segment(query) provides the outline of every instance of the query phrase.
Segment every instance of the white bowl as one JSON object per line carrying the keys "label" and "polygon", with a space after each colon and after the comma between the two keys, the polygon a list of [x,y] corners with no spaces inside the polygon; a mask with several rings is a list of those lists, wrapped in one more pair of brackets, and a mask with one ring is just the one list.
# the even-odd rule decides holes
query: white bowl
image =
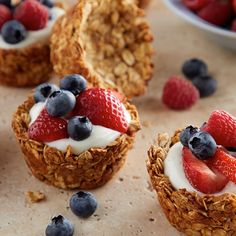
{"label": "white bowl", "polygon": [[213,25],[203,20],[195,14],[192,12],[186,7],[184,5],[181,1],[182,0],[164,0],[165,4],[175,13],[179,16],[195,26],[201,29],[202,30],[210,37],[221,44],[222,46],[236,50],[236,33]]}

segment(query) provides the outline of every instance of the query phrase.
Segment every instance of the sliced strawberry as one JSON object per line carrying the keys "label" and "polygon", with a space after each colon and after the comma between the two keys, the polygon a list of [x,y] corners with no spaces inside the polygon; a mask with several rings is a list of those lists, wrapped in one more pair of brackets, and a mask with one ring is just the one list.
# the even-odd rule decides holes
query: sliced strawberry
{"label": "sliced strawberry", "polygon": [[236,158],[227,153],[223,148],[218,148],[213,158],[209,159],[208,163],[207,163],[211,168],[215,168],[217,170],[225,176],[231,181],[235,183],[236,185]]}
{"label": "sliced strawberry", "polygon": [[44,108],[38,117],[29,128],[28,132],[29,136],[30,139],[41,142],[49,142],[54,141],[59,139],[68,138],[67,129],[67,121],[61,118],[55,117],[50,116],[46,110]]}
{"label": "sliced strawberry", "polygon": [[232,116],[228,113],[224,111],[218,110],[217,110],[213,112],[212,113],[206,124],[202,127],[202,130],[207,132],[210,133],[215,140],[218,145],[221,145],[225,147],[236,147],[236,118]]}
{"label": "sliced strawberry", "polygon": [[72,116],[73,115],[87,116],[94,125],[99,125],[124,133],[128,130],[128,123],[125,116],[124,109],[121,102],[111,91],[107,91],[103,89],[99,88],[90,88],[81,93],[77,98],[76,106],[72,112]]}
{"label": "sliced strawberry", "polygon": [[110,90],[112,94],[116,97],[122,102],[126,100],[124,99],[126,99],[124,95],[115,90],[109,89],[108,90],[109,92]]}
{"label": "sliced strawberry", "polygon": [[210,1],[211,0],[183,0],[184,5],[190,9],[190,10],[197,11],[201,9],[207,5]]}
{"label": "sliced strawberry", "polygon": [[220,191],[225,187],[228,182],[228,179],[223,175],[218,172],[218,171],[210,169],[204,162],[196,158],[188,148],[184,147],[182,152],[183,158],[183,165],[185,174],[191,185],[196,189],[203,193],[208,194],[212,194]]}

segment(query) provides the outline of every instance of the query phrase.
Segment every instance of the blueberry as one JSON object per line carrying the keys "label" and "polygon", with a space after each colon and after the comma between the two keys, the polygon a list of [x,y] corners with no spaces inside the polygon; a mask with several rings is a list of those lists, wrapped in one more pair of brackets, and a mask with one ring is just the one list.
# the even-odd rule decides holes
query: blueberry
{"label": "blueberry", "polygon": [[199,159],[201,160],[205,160],[208,159],[214,155],[216,151],[217,146],[215,141],[211,135],[209,133],[205,132],[199,132],[195,134],[189,139],[188,145],[193,154]]}
{"label": "blueberry", "polygon": [[188,142],[189,140],[192,136],[193,135],[199,131],[198,128],[191,126],[189,126],[185,128],[180,134],[180,142],[186,147],[188,147]]}
{"label": "blueberry", "polygon": [[74,228],[72,224],[69,220],[65,218],[61,215],[57,215],[59,216],[54,217],[51,222],[47,227],[45,233],[46,236],[72,236],[74,233]]}
{"label": "blueberry", "polygon": [[2,36],[4,40],[5,41],[10,44],[16,44],[22,41],[26,38],[27,34],[27,32],[25,28],[19,21],[15,20],[12,20],[7,22],[3,25],[1,30]]}
{"label": "blueberry", "polygon": [[74,95],[78,95],[78,94],[86,89],[87,82],[86,82],[85,78],[80,75],[76,74],[72,74],[64,77],[60,82],[60,88],[63,89],[71,91]]}
{"label": "blueberry", "polygon": [[56,85],[49,83],[43,83],[36,87],[34,95],[34,98],[36,103],[39,102],[44,102],[49,96],[52,92],[59,90],[59,89]]}
{"label": "blueberry", "polygon": [[189,60],[188,60],[183,64],[182,69],[183,74],[189,79],[192,79],[198,76],[206,75],[208,70],[207,66],[204,61],[203,61],[199,59],[194,58]]}
{"label": "blueberry", "polygon": [[195,87],[199,90],[200,96],[201,97],[207,97],[211,95],[216,91],[217,87],[217,82],[213,77],[209,75],[207,75],[203,76],[197,77],[192,81]]}
{"label": "blueberry", "polygon": [[75,140],[80,141],[78,140],[83,140],[89,137],[91,134],[93,126],[89,119],[87,117],[83,116],[76,116],[72,118],[71,118],[68,123],[67,130],[70,137]]}
{"label": "blueberry", "polygon": [[72,196],[70,199],[70,207],[73,213],[78,216],[82,218],[87,218],[89,217],[96,211],[97,207],[97,203],[96,199],[92,193],[81,191],[80,191],[76,193],[72,195]]}
{"label": "blueberry", "polygon": [[11,0],[0,0],[0,4],[2,4],[10,8],[11,8]]}
{"label": "blueberry", "polygon": [[39,0],[40,3],[49,8],[53,8],[54,7],[54,3],[50,0]]}
{"label": "blueberry", "polygon": [[52,116],[57,117],[64,116],[71,111],[74,107],[76,103],[76,101],[75,97],[71,92],[63,90],[58,90],[51,93],[51,94],[47,100],[46,105],[46,109],[48,113]]}

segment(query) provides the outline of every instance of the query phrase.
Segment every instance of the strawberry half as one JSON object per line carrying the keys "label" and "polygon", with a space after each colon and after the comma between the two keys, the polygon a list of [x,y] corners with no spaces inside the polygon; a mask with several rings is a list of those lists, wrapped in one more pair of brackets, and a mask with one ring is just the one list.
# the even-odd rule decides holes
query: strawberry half
{"label": "strawberry half", "polygon": [[183,165],[185,174],[191,185],[196,189],[203,193],[208,194],[212,194],[220,191],[225,187],[228,182],[228,179],[223,175],[217,171],[209,168],[206,164],[206,163],[196,158],[188,148],[184,147],[182,152],[183,160]]}
{"label": "strawberry half", "polygon": [[94,125],[100,125],[123,133],[127,132],[129,125],[125,117],[124,109],[120,100],[114,95],[112,91],[106,91],[105,89],[97,88],[90,88],[81,93],[77,98],[76,106],[72,112],[72,116],[73,115],[87,116]]}
{"label": "strawberry half", "polygon": [[211,168],[215,168],[217,170],[225,176],[231,181],[235,183],[236,185],[236,158],[227,153],[223,148],[218,148],[213,158],[209,159],[208,164]]}
{"label": "strawberry half", "polygon": [[30,139],[41,142],[49,142],[54,141],[59,139],[68,138],[67,129],[67,121],[61,118],[55,117],[50,116],[46,110],[44,108],[38,117],[29,128],[28,133]]}
{"label": "strawberry half", "polygon": [[220,110],[215,110],[217,111],[212,112],[207,122],[202,128],[203,131],[210,133],[215,140],[218,145],[221,145],[225,147],[236,147],[236,118],[232,116],[228,113],[224,111]]}

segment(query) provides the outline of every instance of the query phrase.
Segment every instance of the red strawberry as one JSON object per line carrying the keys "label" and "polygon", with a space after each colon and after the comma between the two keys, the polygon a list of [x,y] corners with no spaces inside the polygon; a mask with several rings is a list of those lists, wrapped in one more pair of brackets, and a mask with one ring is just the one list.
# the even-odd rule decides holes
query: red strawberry
{"label": "red strawberry", "polygon": [[233,5],[234,11],[236,14],[236,0],[233,0]]}
{"label": "red strawberry", "polygon": [[103,89],[99,88],[90,88],[81,93],[77,98],[77,102],[75,107],[71,114],[78,115],[87,116],[94,125],[99,125],[124,133],[128,130],[128,123],[125,117],[124,110],[121,102],[111,91],[107,91]]}
{"label": "red strawberry", "polygon": [[225,187],[228,182],[228,180],[226,177],[215,170],[210,169],[204,162],[196,158],[188,148],[184,147],[182,152],[183,158],[183,165],[185,174],[191,185],[196,189],[203,193],[208,194],[212,194],[220,191]]}
{"label": "red strawberry", "polygon": [[163,90],[162,100],[164,104],[173,109],[180,110],[189,108],[195,104],[199,98],[199,93],[192,83],[182,78],[177,76],[172,76],[166,83]]}
{"label": "red strawberry", "polygon": [[25,0],[17,7],[14,14],[14,18],[19,21],[25,26],[27,30],[37,30],[41,29],[45,27],[48,21],[48,9],[40,3],[38,1],[32,0]]}
{"label": "red strawberry", "polygon": [[124,99],[126,99],[124,95],[123,95],[117,91],[116,90],[108,89],[109,92],[110,90],[112,94],[116,97],[122,102],[126,100]]}
{"label": "red strawberry", "polygon": [[0,31],[1,29],[4,24],[5,23],[10,20],[12,19],[12,14],[9,8],[4,5],[0,4]]}
{"label": "red strawberry", "polygon": [[236,32],[236,18],[232,23],[231,30],[235,32]]}
{"label": "red strawberry", "polygon": [[227,147],[236,147],[236,118],[232,116],[228,113],[224,111],[219,110],[215,110],[217,111],[212,112],[207,122],[202,128],[202,130],[207,132],[210,133],[215,140],[218,145],[221,145]]}
{"label": "red strawberry", "polygon": [[55,117],[50,116],[46,110],[45,108],[40,114],[38,117],[29,128],[28,132],[29,136],[30,139],[41,142],[49,142],[54,141],[59,139],[68,138],[67,129],[67,121],[61,118]]}
{"label": "red strawberry", "polygon": [[229,22],[233,15],[233,11],[232,4],[230,0],[215,0],[213,1],[212,1],[205,7],[198,12],[198,16],[210,23],[214,24],[215,25],[220,26],[224,25]]}
{"label": "red strawberry", "polygon": [[223,148],[217,148],[217,150],[214,156],[207,162],[208,166],[217,170],[225,176],[231,181],[235,183],[236,185],[236,158],[227,153]]}
{"label": "red strawberry", "polygon": [[183,0],[184,5],[188,7],[190,10],[197,11],[201,9],[207,5],[210,1],[211,0]]}

